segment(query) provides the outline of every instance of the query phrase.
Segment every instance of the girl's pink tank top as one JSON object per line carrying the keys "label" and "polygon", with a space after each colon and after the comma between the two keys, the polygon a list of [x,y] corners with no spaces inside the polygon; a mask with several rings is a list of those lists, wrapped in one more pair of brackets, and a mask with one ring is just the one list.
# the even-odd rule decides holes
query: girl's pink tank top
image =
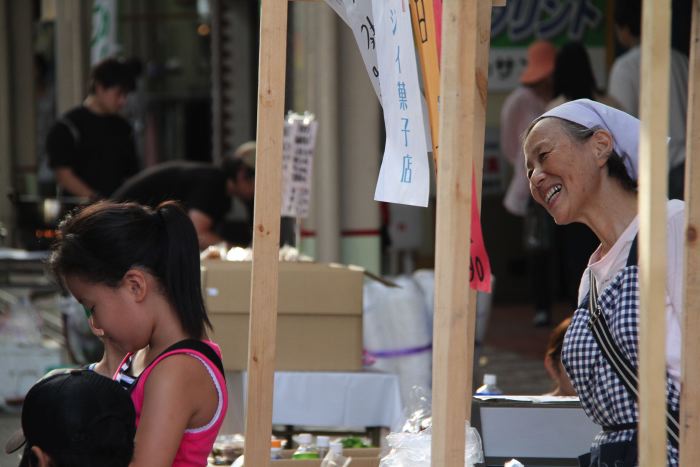
{"label": "girl's pink tank top", "polygon": [[[224,376],[214,363],[209,360],[204,354],[193,349],[181,348],[164,353],[154,360],[142,373],[135,382],[131,395],[136,414],[136,426],[138,427],[143,406],[145,384],[151,372],[160,361],[172,355],[181,354],[186,354],[198,359],[206,368],[216,389],[218,396],[218,402],[216,412],[210,421],[204,426],[192,429],[187,429],[184,434],[172,465],[174,467],[201,467],[207,465],[207,459],[226,414],[228,403],[228,395]],[[124,358],[114,379],[123,383],[123,379],[134,379],[122,372],[129,368],[133,352]],[[202,341],[214,350],[219,357],[221,357],[220,347],[212,341]]]}

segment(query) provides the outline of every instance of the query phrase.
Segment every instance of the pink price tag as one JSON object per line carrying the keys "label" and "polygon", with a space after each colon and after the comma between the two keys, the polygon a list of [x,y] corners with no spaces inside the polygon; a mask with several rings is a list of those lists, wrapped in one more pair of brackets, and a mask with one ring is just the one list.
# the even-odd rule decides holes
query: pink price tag
{"label": "pink price tag", "polygon": [[[489,259],[485,248],[480,220],[479,209],[477,202],[475,176],[474,171],[472,174],[472,200],[471,213],[472,217],[471,228],[470,259],[469,271],[470,275],[470,288],[487,293],[491,293],[491,271]],[[433,0],[433,4],[435,16],[435,27],[436,43],[438,51],[438,59],[441,59],[441,50],[442,0]]]}
{"label": "pink price tag", "polygon": [[435,21],[435,27],[436,41],[438,56],[438,61],[442,60],[441,59],[441,36],[442,14],[442,0],[433,0],[433,4]]}
{"label": "pink price tag", "polygon": [[476,181],[474,171],[472,174],[471,233],[470,256],[470,287],[476,290],[488,293],[491,293],[491,271],[489,259],[485,248],[480,220],[479,209],[477,202],[476,185]]}

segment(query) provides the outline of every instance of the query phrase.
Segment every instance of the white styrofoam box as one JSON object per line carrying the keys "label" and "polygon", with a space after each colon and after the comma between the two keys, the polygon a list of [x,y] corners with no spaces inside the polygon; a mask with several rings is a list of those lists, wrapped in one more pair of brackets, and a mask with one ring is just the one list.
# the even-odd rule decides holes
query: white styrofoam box
{"label": "white styrofoam box", "polygon": [[41,345],[24,345],[13,343],[0,343],[0,405],[5,405],[9,402],[22,400],[33,384],[49,371],[61,365],[61,347],[54,342],[48,342]]}

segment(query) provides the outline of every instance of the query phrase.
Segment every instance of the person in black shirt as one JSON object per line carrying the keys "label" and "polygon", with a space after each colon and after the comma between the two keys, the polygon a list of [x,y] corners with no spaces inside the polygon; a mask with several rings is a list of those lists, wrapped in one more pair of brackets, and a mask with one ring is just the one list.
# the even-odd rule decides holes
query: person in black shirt
{"label": "person in black shirt", "polygon": [[125,180],[139,171],[139,161],[136,153],[132,129],[129,124],[119,113],[126,103],[126,95],[135,88],[135,73],[130,65],[115,59],[106,59],[95,66],[91,73],[90,92],[83,104],[69,111],[58,120],[49,131],[46,144],[50,167],[54,170],[58,186],[65,194],[94,199],[110,196]]}
{"label": "person in black shirt", "polygon": [[236,197],[248,206],[252,206],[254,191],[254,160],[255,154],[254,149],[246,154],[241,154],[239,150],[233,155],[226,157],[220,168],[211,164],[187,161],[170,161],[148,168],[125,182],[111,197],[115,201],[132,201],[154,207],[166,200],[176,200],[183,204],[196,228],[200,249],[224,241],[216,230],[231,206],[231,198]]}

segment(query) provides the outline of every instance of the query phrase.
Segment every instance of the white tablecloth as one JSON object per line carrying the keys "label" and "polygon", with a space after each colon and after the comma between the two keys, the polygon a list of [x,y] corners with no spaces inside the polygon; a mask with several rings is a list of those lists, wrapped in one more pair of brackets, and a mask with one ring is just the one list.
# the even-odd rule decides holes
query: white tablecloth
{"label": "white tablecloth", "polygon": [[[276,425],[287,425],[352,428],[383,427],[396,429],[403,422],[403,416],[398,377],[394,374],[369,372],[275,372],[275,378],[272,423]],[[229,389],[229,410],[221,433],[243,432],[246,388],[246,372],[227,372],[227,381]]]}

